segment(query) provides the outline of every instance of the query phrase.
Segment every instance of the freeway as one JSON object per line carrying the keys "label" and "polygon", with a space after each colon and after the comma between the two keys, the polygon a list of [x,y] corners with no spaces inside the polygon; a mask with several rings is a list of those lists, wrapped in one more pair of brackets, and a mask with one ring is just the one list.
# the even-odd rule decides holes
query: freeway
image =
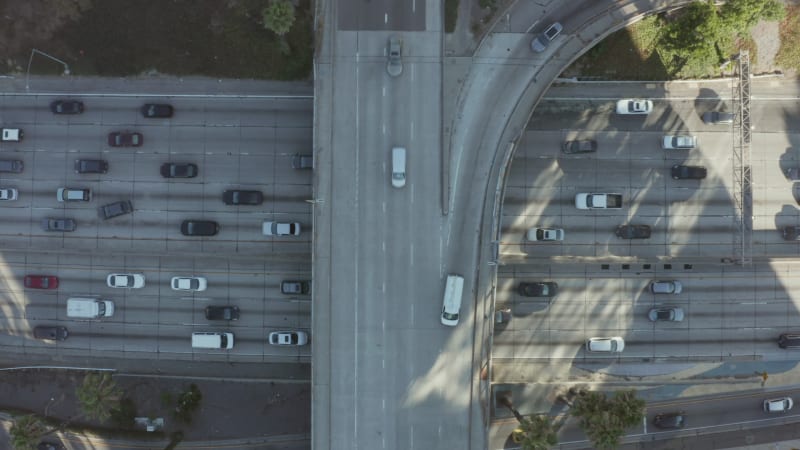
{"label": "freeway", "polygon": [[[23,92],[11,85],[3,96],[3,126],[24,129],[24,140],[0,143],[4,157],[24,161],[23,173],[0,173],[0,186],[17,188],[19,199],[0,203],[6,218],[0,226],[0,246],[4,247],[0,291],[4,306],[0,347],[17,362],[53,354],[53,347],[64,358],[84,358],[89,350],[94,358],[107,358],[208,360],[219,357],[211,351],[192,351],[189,337],[193,331],[234,331],[236,345],[224,358],[239,362],[290,362],[310,360],[310,348],[277,348],[266,344],[267,334],[290,327],[308,330],[311,296],[281,294],[279,286],[284,279],[309,279],[310,231],[298,238],[262,236],[261,223],[267,220],[295,220],[311,231],[310,207],[304,200],[311,197],[311,172],[290,169],[294,154],[310,152],[311,103],[307,97],[252,95],[208,95],[191,92],[127,95],[119,84],[111,93],[86,82],[75,82],[68,94]],[[86,295],[113,300],[116,307],[114,316],[98,322],[66,318],[66,298]],[[221,197],[225,189],[249,189],[263,192],[267,201],[255,206],[225,206]],[[212,237],[181,236],[180,223],[187,219],[213,220],[220,224],[219,235]],[[143,133],[145,143],[138,148],[112,148],[105,142],[108,132],[129,129]],[[111,272],[144,274],[146,282],[142,289],[115,289],[107,287],[105,277]],[[169,288],[171,276],[206,276],[209,288],[203,292],[181,293]],[[158,168],[165,162],[197,163],[199,174],[193,178],[162,178]],[[54,344],[33,339],[31,330],[38,325],[67,326],[70,338]],[[232,305],[241,308],[239,321],[210,323],[202,311],[207,306]],[[138,109],[146,101],[169,102],[177,113],[171,119],[145,119]],[[80,115],[53,115],[48,104],[56,98],[82,99],[87,109]],[[105,221],[98,217],[98,206],[119,200],[131,200],[134,212]],[[59,276],[58,290],[25,289],[22,278],[30,273]],[[75,159],[104,159],[109,167],[107,174],[79,174],[72,171]],[[72,232],[45,232],[39,224],[47,217],[75,219],[78,228]],[[55,193],[60,186],[92,190],[91,201],[59,202]],[[33,87],[48,84],[53,91],[65,88],[51,81],[34,79]]]}
{"label": "freeway", "polygon": [[[754,386],[759,374],[769,371],[771,387],[796,383],[795,353],[778,348],[776,341],[780,333],[795,332],[798,315],[796,294],[798,246],[784,240],[779,229],[800,223],[800,212],[792,183],[783,172],[797,165],[797,87],[774,78],[752,82],[752,96],[753,266],[739,267],[726,262],[733,253],[732,148],[730,127],[703,124],[699,117],[704,111],[731,109],[728,80],[693,83],[586,83],[554,86],[543,99],[525,132],[509,174],[500,245],[502,262],[497,285],[497,309],[511,309],[510,321],[496,326],[492,356],[494,392],[528,382],[527,388],[512,387],[518,406],[527,413],[548,413],[558,406],[556,395],[570,382],[606,380],[606,390],[624,377],[639,376],[643,381],[632,385],[652,401],[652,385],[681,383],[686,392],[737,392]],[[626,202],[621,210],[578,211],[572,203],[576,192],[622,192]],[[635,97],[653,99],[656,109],[646,118],[616,118],[611,112],[615,99]],[[594,336],[623,336],[626,350],[616,355],[590,354],[584,348],[585,339]],[[530,226],[564,227],[566,237],[562,243],[526,243],[522,236]],[[548,281],[559,283],[559,294],[552,298],[526,298],[516,291],[519,282]],[[614,227],[626,223],[650,224],[654,234],[648,239],[626,241],[613,236]],[[674,163],[707,166],[710,175],[704,180],[672,180],[668,171]],[[675,151],[659,148],[662,136],[671,133],[698,136],[700,145],[696,149]],[[570,155],[561,154],[560,142],[577,137],[597,140],[597,153]],[[727,404],[702,413],[713,423],[740,425],[748,416],[728,413],[737,407]],[[649,322],[647,312],[654,307],[681,307],[686,315],[682,322]],[[678,295],[652,295],[647,288],[650,280],[679,279],[685,289]],[[495,448],[506,442],[508,428],[495,424],[492,441]],[[674,388],[662,390],[659,398],[688,395]],[[711,388],[697,380],[724,379]],[[570,440],[566,429],[561,432],[561,442]],[[628,441],[642,437],[631,431]],[[754,396],[773,395],[772,389]]]}
{"label": "freeway", "polygon": [[[593,42],[639,17],[639,12],[666,6],[647,2],[582,7],[580,2],[518,3],[528,21],[565,19],[566,34],[545,54],[531,55],[528,29],[490,34],[476,53],[467,72],[451,75],[456,84],[444,87],[441,48],[441,2],[427,2],[425,33],[374,31],[376,19],[352,21],[352,11],[335,2],[322,3],[318,14],[325,24],[315,66],[315,152],[318,156],[314,195],[314,282],[313,329],[318,338],[313,358],[314,386],[313,448],[384,448],[485,448],[487,419],[482,408],[489,402],[488,385],[482,376],[492,332],[485,318],[490,317],[493,265],[497,263],[498,228],[492,225],[499,198],[494,194],[507,157],[539,96],[563,68]],[[449,273],[462,273],[466,279],[465,299],[460,326],[450,331],[437,323],[445,275]],[[404,190],[393,190],[389,184],[388,155],[394,145],[408,148],[408,184]],[[404,73],[395,79],[386,74],[386,44],[390,34],[402,35]],[[393,23],[388,3],[379,3],[385,8],[384,23]],[[442,103],[448,104],[448,116],[442,117]]]}

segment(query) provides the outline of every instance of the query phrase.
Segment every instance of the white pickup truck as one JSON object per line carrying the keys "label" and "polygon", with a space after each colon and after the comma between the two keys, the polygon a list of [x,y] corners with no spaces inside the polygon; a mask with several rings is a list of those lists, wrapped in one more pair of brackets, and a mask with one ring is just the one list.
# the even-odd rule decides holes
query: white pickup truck
{"label": "white pickup truck", "polygon": [[575,205],[577,209],[621,209],[622,205],[622,194],[604,193],[578,193],[575,198]]}

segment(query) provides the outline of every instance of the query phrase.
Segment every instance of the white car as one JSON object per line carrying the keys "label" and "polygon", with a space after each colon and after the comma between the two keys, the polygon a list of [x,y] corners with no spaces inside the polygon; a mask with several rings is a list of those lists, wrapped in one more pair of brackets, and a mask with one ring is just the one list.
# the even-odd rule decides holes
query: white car
{"label": "white car", "polygon": [[622,337],[593,337],[586,341],[586,350],[590,352],[598,352],[615,353],[622,352],[625,346],[624,341]]}
{"label": "white car", "polygon": [[171,289],[178,291],[205,291],[207,287],[207,279],[204,277],[173,277],[171,280]]}
{"label": "white car", "polygon": [[143,275],[139,274],[123,274],[113,273],[108,275],[107,280],[107,286],[114,288],[142,288],[145,284],[145,279]]}
{"label": "white car", "polygon": [[10,201],[17,200],[18,196],[18,192],[16,188],[0,188],[0,201]]}
{"label": "white car", "polygon": [[698,145],[698,140],[695,136],[685,135],[667,135],[663,137],[662,144],[662,149],[695,149]]}
{"label": "white car", "polygon": [[784,413],[792,409],[793,405],[793,400],[789,397],[778,398],[764,401],[763,406],[764,412],[771,413]]}
{"label": "white car", "polygon": [[269,333],[269,342],[271,345],[286,346],[300,346],[308,344],[308,336],[306,332],[302,331],[278,331]]}
{"label": "white car", "polygon": [[616,107],[616,113],[622,115],[647,115],[653,110],[653,103],[651,100],[637,99],[624,99],[617,101]]}
{"label": "white car", "polygon": [[530,229],[527,233],[527,240],[535,242],[546,241],[564,241],[564,229],[537,228],[535,227]]}
{"label": "white car", "polygon": [[278,236],[289,235],[298,236],[301,232],[301,228],[299,223],[264,222],[263,221],[262,230],[263,234],[269,236]]}

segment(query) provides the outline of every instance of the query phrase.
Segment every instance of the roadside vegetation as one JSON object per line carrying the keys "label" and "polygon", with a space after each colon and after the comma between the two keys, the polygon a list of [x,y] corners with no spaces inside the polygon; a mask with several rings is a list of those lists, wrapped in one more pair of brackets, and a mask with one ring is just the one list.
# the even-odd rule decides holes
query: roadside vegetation
{"label": "roadside vegetation", "polygon": [[[68,63],[72,75],[129,76],[163,74],[180,76],[193,75],[226,78],[282,79],[307,79],[311,73],[313,50],[313,13],[310,0],[139,0],[29,0],[26,8],[16,8],[17,2],[0,0],[0,8],[14,21],[7,21],[0,42],[5,55],[3,71],[7,73],[25,73],[33,48]],[[41,74],[61,74],[64,66],[38,54],[32,59],[31,72]]]}
{"label": "roadside vegetation", "polygon": [[[698,0],[684,8],[647,17],[633,25],[608,37],[576,61],[564,74],[579,73],[585,76],[603,79],[644,80],[661,80],[716,77],[722,75],[731,58],[742,49],[755,50],[755,46],[749,36],[750,29],[760,20],[781,20],[785,14],[784,6],[777,0],[731,0],[719,5],[709,0]],[[799,41],[791,42],[796,49]],[[751,52],[751,62],[757,56]]]}
{"label": "roadside vegetation", "polygon": [[786,8],[786,18],[781,22],[780,27],[781,46],[776,57],[776,63],[782,67],[795,70],[800,72],[800,6],[796,5],[791,5]]}
{"label": "roadside vegetation", "polygon": [[[640,424],[645,415],[646,402],[638,397],[635,390],[616,391],[610,399],[604,392],[570,389],[568,395],[560,397],[570,408],[569,415],[576,418],[595,449],[610,450],[618,448],[621,439],[630,427]],[[558,444],[557,433],[563,423],[555,423],[553,418],[543,415],[522,416],[513,406],[507,398],[499,397],[497,402],[510,410],[520,424],[513,432],[511,438],[523,450],[549,450]]]}

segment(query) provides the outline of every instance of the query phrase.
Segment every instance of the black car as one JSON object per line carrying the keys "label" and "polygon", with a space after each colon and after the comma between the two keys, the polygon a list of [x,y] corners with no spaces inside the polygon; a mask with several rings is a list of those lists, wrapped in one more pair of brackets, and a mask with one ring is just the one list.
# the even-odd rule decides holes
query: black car
{"label": "black car", "polygon": [[702,115],[702,119],[705,124],[729,124],[733,123],[734,118],[734,114],[729,112],[725,112],[711,111],[712,112],[707,112]]}
{"label": "black car", "polygon": [[617,227],[615,234],[618,237],[624,239],[645,239],[650,238],[651,234],[651,227],[647,225],[622,225]]}
{"label": "black car", "polygon": [[263,195],[261,191],[247,190],[225,190],[222,197],[224,203],[228,205],[259,205],[263,203]]}
{"label": "black car", "polygon": [[36,326],[33,331],[34,337],[37,339],[47,340],[64,341],[68,336],[68,331],[66,327],[60,326]]}
{"label": "black car", "polygon": [[681,411],[679,412],[658,414],[654,417],[653,424],[657,427],[666,429],[675,428],[683,428],[685,425],[685,412]]}
{"label": "black car", "polygon": [[50,104],[51,111],[55,114],[81,114],[84,110],[84,105],[81,101],[75,100],[56,100]]}
{"label": "black car", "polygon": [[44,231],[51,231],[70,232],[76,230],[76,224],[75,220],[67,218],[55,219],[57,218],[47,218],[42,221],[42,227]]}
{"label": "black car", "polygon": [[298,154],[293,155],[292,164],[292,169],[313,169],[313,155],[307,154]]}
{"label": "black car", "polygon": [[239,308],[236,306],[209,306],[205,308],[205,315],[206,319],[211,320],[239,320]]}
{"label": "black car", "polygon": [[800,240],[800,226],[786,226],[782,228],[782,235],[784,240],[792,241],[796,240]]}
{"label": "black car", "polygon": [[103,174],[107,173],[108,169],[108,162],[104,160],[98,160],[80,159],[75,161],[74,165],[74,169],[75,173],[82,174]]}
{"label": "black car", "polygon": [[99,217],[105,220],[133,212],[132,203],[128,200],[114,202],[103,206],[101,206],[98,210]]}
{"label": "black car", "polygon": [[146,104],[141,107],[141,113],[144,117],[149,118],[167,118],[172,117],[173,113],[173,107],[168,104]]}
{"label": "black car", "polygon": [[198,172],[198,165],[191,163],[165,163],[161,165],[160,172],[163,178],[193,178],[197,176]]}
{"label": "black car", "polygon": [[213,236],[217,234],[220,228],[218,223],[214,221],[202,220],[184,220],[181,225],[181,233],[185,236]]}
{"label": "black car", "polygon": [[554,282],[521,282],[518,287],[518,291],[520,295],[528,297],[552,297],[558,294],[558,284]]}
{"label": "black car", "polygon": [[108,145],[115,147],[130,147],[128,146],[136,147],[141,146],[143,142],[143,137],[141,133],[135,132],[123,131],[121,132],[113,132],[108,134]]}
{"label": "black car", "polygon": [[783,170],[784,173],[787,179],[791,181],[800,181],[800,168],[794,167],[792,168],[787,168]]}
{"label": "black car", "polygon": [[597,149],[597,142],[594,140],[571,140],[565,141],[562,145],[562,152],[572,154],[575,153],[586,153],[595,152]]}
{"label": "black car", "polygon": [[696,166],[674,165],[671,170],[671,174],[673,179],[695,179],[697,180],[706,178],[707,174],[707,168],[700,166]]}
{"label": "black car", "polygon": [[311,282],[304,280],[283,280],[281,283],[281,293],[289,295],[296,294],[306,295],[310,292],[311,286]]}

